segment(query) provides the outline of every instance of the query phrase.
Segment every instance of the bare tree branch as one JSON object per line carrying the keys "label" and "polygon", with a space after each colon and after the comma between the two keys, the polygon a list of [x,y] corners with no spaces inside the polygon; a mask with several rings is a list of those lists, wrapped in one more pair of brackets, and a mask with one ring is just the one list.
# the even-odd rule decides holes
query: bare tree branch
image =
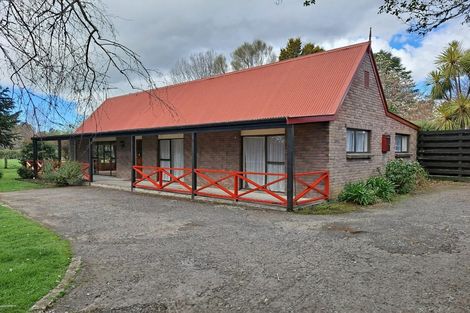
{"label": "bare tree branch", "polygon": [[[135,90],[151,90],[157,87],[153,77],[155,73],[146,67],[135,52],[117,41],[114,28],[101,2],[97,0],[0,0],[0,68],[8,74],[9,82],[16,93],[21,108],[35,123],[38,128],[46,122],[69,127],[66,116],[78,109],[81,112],[90,113],[100,101],[100,96],[110,88],[110,73],[117,72]],[[165,108],[172,110],[170,105],[157,98]],[[47,104],[47,108],[37,105],[39,100]],[[149,92],[149,96],[156,97],[156,92]],[[51,121],[51,115],[56,118]]]}

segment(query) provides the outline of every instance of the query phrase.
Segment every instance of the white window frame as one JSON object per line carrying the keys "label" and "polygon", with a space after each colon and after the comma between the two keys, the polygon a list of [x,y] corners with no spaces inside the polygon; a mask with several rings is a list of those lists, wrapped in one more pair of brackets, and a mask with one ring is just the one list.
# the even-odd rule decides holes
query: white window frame
{"label": "white window frame", "polygon": [[[370,134],[370,130],[362,129],[351,128],[347,128],[346,131],[346,152],[349,154],[366,154],[370,153],[371,149],[370,144],[370,139],[371,135]],[[363,134],[365,133],[366,135],[366,141],[367,139],[366,146],[366,150],[364,151],[358,151],[358,148],[356,144],[357,139],[356,138],[357,134]],[[348,141],[350,132],[351,133],[353,134],[353,142],[352,144],[353,150],[350,150],[349,147],[350,145]]]}
{"label": "white window frame", "polygon": [[[395,137],[395,152],[398,153],[409,153],[409,150],[410,136],[406,134],[396,134]],[[406,137],[406,142],[405,149],[403,149],[403,139],[405,139]],[[400,149],[398,149],[398,144],[400,141]]]}

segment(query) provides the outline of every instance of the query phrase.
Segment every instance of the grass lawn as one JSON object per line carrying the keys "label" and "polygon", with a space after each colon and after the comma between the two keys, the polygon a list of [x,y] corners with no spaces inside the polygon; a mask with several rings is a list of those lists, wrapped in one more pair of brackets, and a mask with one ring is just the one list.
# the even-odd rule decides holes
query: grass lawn
{"label": "grass lawn", "polygon": [[3,168],[4,164],[3,160],[0,160],[0,171],[3,172],[3,176],[0,180],[0,192],[14,191],[30,189],[44,188],[46,186],[38,182],[37,183],[30,180],[20,180],[17,174],[17,169],[21,166],[18,160],[8,160],[8,168],[6,169]]}
{"label": "grass lawn", "polygon": [[8,208],[0,205],[0,312],[26,312],[38,300],[56,286],[61,279],[70,261],[71,255],[71,250],[68,242],[37,223],[28,219]]}
{"label": "grass lawn", "polygon": [[298,214],[309,215],[326,215],[341,214],[348,213],[360,210],[363,208],[361,206],[349,203],[344,202],[328,201],[330,202],[325,202],[318,205],[313,206],[309,206],[301,208],[294,212]]}

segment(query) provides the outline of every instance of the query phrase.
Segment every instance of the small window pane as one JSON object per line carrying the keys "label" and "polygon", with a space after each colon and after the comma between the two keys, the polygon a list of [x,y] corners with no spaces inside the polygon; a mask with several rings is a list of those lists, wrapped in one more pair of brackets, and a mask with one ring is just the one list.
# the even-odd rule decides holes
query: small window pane
{"label": "small window pane", "polygon": [[407,135],[396,135],[396,139],[395,150],[397,152],[408,152],[409,136]]}
{"label": "small window pane", "polygon": [[356,142],[355,147],[355,152],[367,152],[368,148],[368,135],[366,131],[356,131],[355,142]]}
{"label": "small window pane", "polygon": [[170,159],[170,140],[160,140],[159,148],[160,152],[160,158],[163,159]]}
{"label": "small window pane", "polygon": [[347,130],[347,152],[354,152],[354,131],[352,130]]}
{"label": "small window pane", "polygon": [[284,162],[285,156],[285,141],[284,136],[270,136],[268,137],[267,138],[268,149],[267,160],[269,162]]}

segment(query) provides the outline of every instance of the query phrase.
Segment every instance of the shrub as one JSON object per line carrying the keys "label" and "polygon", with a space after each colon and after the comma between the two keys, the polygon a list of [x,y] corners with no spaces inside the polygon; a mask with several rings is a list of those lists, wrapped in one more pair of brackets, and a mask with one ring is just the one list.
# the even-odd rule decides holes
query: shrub
{"label": "shrub", "polygon": [[3,176],[3,173],[4,172],[0,171],[0,180]]}
{"label": "shrub", "polygon": [[377,202],[377,197],[374,189],[367,186],[367,184],[363,182],[354,182],[346,184],[343,190],[340,194],[338,198],[341,201],[352,202],[361,205],[368,205],[373,204]]}
{"label": "shrub", "polygon": [[43,164],[41,178],[45,181],[49,183],[56,183],[56,170],[55,170],[53,161],[47,160],[46,162],[45,160]]}
{"label": "shrub", "polygon": [[24,166],[22,166],[18,168],[17,171],[18,176],[23,179],[31,179],[34,177],[34,173],[32,169],[27,168]]}
{"label": "shrub", "polygon": [[83,182],[83,175],[81,169],[81,164],[77,162],[69,161],[70,162],[63,163],[61,167],[55,172],[54,182],[59,185],[81,185]]}
{"label": "shrub", "polygon": [[393,183],[396,192],[400,194],[405,194],[411,192],[418,184],[422,184],[427,178],[426,172],[419,163],[415,161],[409,162],[399,159],[401,160],[393,160],[387,163],[385,171],[385,177]]}
{"label": "shrub", "polygon": [[395,195],[395,191],[394,184],[384,176],[373,176],[368,179],[366,183],[366,186],[371,189],[374,190],[375,195],[379,198],[385,201],[391,201],[394,195]]}

